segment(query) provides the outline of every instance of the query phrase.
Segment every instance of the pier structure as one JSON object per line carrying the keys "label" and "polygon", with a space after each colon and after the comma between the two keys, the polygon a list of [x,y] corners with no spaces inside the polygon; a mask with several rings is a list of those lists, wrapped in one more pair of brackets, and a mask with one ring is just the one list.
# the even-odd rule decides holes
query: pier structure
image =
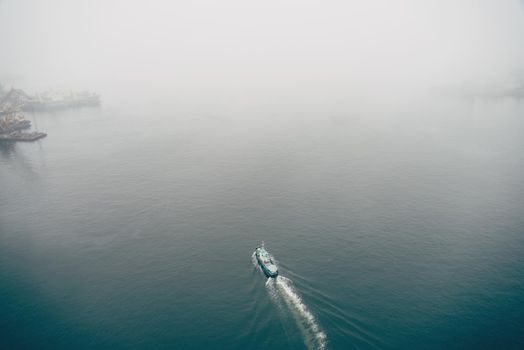
{"label": "pier structure", "polygon": [[31,128],[31,122],[26,119],[22,111],[22,107],[30,97],[22,90],[16,89],[11,89],[10,91],[2,96],[0,100],[0,141],[22,141],[24,142],[35,141],[48,135],[39,131],[31,132],[22,132],[22,130]]}

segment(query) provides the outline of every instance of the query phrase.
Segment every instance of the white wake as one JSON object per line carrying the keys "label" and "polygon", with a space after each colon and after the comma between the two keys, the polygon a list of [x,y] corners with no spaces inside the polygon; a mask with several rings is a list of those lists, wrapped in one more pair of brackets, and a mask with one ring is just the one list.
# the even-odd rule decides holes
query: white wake
{"label": "white wake", "polygon": [[[268,278],[265,284],[265,286],[272,300],[280,307],[282,304],[282,300],[295,319],[304,337],[304,342],[309,349],[317,349],[322,350],[326,348],[327,341],[327,337],[325,333],[320,327],[315,318],[301,298],[293,286],[291,280],[280,275],[275,278]],[[261,270],[254,258],[253,263]]]}
{"label": "white wake", "polygon": [[292,285],[292,281],[285,277],[279,276],[275,279],[275,283],[280,296],[282,296],[285,302],[293,313],[299,326],[304,333],[306,345],[310,348],[321,349],[325,349],[327,340],[326,334],[322,331],[315,318],[298,294]]}

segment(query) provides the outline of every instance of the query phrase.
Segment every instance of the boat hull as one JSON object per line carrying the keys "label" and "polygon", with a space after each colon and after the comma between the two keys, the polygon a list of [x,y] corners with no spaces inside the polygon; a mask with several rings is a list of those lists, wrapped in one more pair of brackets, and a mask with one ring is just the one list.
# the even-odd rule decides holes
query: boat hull
{"label": "boat hull", "polygon": [[[258,251],[255,252],[257,253],[255,253],[257,261],[265,275],[269,278],[274,278],[278,276],[278,271],[275,266],[273,269],[272,269],[266,265],[266,264],[262,258],[261,257]],[[272,266],[274,266],[273,263]]]}

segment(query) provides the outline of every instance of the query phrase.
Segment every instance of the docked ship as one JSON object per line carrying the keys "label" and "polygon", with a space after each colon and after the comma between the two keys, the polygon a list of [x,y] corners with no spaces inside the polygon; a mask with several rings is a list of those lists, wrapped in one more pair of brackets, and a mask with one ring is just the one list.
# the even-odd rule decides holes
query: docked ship
{"label": "docked ship", "polygon": [[10,141],[29,142],[38,140],[47,136],[47,134],[42,132],[33,132],[25,133],[19,131],[15,131],[7,134],[0,134],[0,141]]}
{"label": "docked ship", "polygon": [[264,273],[268,277],[277,277],[278,273],[278,268],[274,263],[269,253],[265,249],[264,244],[263,244],[255,249],[255,256],[260,266]]}
{"label": "docked ship", "polygon": [[3,110],[4,114],[0,116],[0,142],[5,141],[9,142],[16,141],[28,142],[37,140],[47,136],[47,134],[42,132],[34,131],[36,132],[21,132],[21,130],[27,129],[31,127],[31,122],[24,118],[23,114],[18,110],[11,110]]}
{"label": "docked ship", "polygon": [[8,112],[8,113],[0,117],[0,134],[4,134],[22,130],[27,129],[31,127],[31,122],[23,117],[22,113],[16,112]]}
{"label": "docked ship", "polygon": [[89,106],[98,106],[100,103],[100,95],[86,91],[81,92],[65,91],[46,91],[48,92],[39,93],[24,101],[22,109],[27,111],[40,110],[51,110]]}

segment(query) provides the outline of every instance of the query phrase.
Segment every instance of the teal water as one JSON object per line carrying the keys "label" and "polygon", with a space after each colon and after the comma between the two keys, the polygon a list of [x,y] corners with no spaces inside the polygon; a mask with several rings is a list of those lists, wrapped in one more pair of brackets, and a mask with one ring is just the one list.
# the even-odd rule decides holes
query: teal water
{"label": "teal water", "polygon": [[[523,349],[524,341],[524,104],[509,100],[484,102],[426,101],[415,107],[377,113],[371,109],[336,113],[313,108],[285,109],[270,105],[201,107],[197,103],[157,105],[146,101],[131,106],[106,98],[101,108],[57,112],[30,117],[50,136],[37,143],[0,146],[0,348],[14,349],[372,349]],[[262,239],[278,263],[281,278],[268,282],[253,263],[251,254]]]}

